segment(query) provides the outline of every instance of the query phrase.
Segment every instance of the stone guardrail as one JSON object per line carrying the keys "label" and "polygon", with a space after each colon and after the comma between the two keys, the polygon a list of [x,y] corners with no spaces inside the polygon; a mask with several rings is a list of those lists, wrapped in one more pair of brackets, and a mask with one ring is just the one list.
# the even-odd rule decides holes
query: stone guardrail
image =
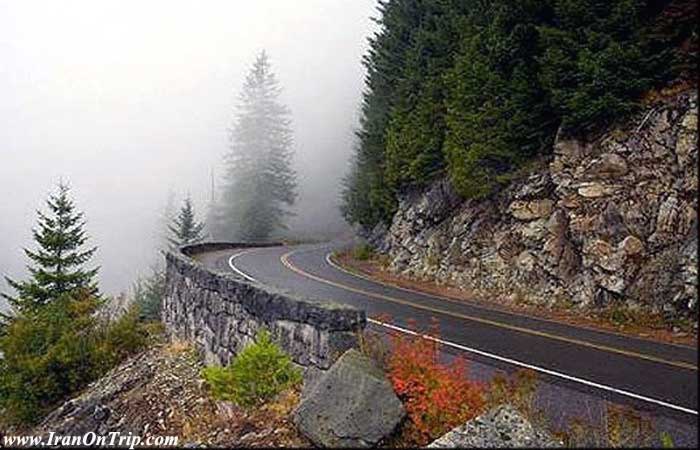
{"label": "stone guardrail", "polygon": [[365,312],[352,307],[319,300],[301,298],[243,279],[235,274],[212,271],[191,257],[207,252],[271,246],[280,244],[257,244],[203,243],[172,250],[166,253],[166,290],[162,307],[162,319],[170,335],[179,339],[193,342],[204,355],[207,364],[226,365],[235,354],[252,341],[259,330],[265,328],[297,364],[327,369],[344,351],[357,344],[357,335],[366,325]]}

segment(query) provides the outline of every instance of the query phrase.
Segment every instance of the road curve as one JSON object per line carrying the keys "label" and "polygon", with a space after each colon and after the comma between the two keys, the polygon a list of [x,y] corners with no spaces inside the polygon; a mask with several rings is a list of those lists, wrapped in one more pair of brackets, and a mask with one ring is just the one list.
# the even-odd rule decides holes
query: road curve
{"label": "road curve", "polygon": [[329,255],[339,244],[317,244],[292,247],[275,247],[235,251],[222,251],[199,255],[197,259],[212,270],[227,272],[233,271],[252,280],[300,295],[346,303],[364,309],[371,320],[383,315],[391,318],[388,324],[370,320],[373,324],[405,331],[408,320],[415,320],[419,326],[425,326],[435,317],[439,322],[442,341],[455,352],[465,352],[469,358],[499,368],[528,367],[537,371],[550,382],[617,402],[631,404],[638,408],[686,422],[697,423],[698,351],[689,347],[660,343],[567,325],[523,315],[493,310],[481,306],[449,300],[431,295],[381,284],[346,271],[334,264]]}

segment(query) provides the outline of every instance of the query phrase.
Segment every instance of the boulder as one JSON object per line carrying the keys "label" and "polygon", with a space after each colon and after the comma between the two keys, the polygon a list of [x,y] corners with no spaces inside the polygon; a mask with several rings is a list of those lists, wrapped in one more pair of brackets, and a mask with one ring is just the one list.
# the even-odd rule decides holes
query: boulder
{"label": "boulder", "polygon": [[615,179],[628,173],[628,166],[626,160],[622,157],[614,153],[605,153],[592,160],[585,170],[585,175],[588,179],[607,178]]}
{"label": "boulder", "polygon": [[551,199],[537,199],[539,200],[525,201],[516,201],[511,203],[509,208],[511,213],[516,219],[523,220],[532,220],[547,217],[550,215],[553,209],[554,203]]}
{"label": "boulder", "polygon": [[380,221],[368,234],[366,237],[368,244],[378,251],[383,252],[387,251],[386,234],[387,236],[388,229],[387,225],[383,222]]}
{"label": "boulder", "polygon": [[578,192],[580,196],[587,198],[596,198],[605,196],[609,195],[614,192],[614,187],[606,186],[598,182],[586,182],[580,184],[578,188]]}
{"label": "boulder", "polygon": [[563,447],[562,443],[556,440],[545,431],[535,427],[516,410],[511,405],[501,405],[461,426],[454,429],[430,444],[427,448],[516,448],[520,447],[533,448],[544,448]]}
{"label": "boulder", "polygon": [[393,432],[395,428],[405,415],[405,410],[382,371],[369,359],[356,350],[352,349],[342,355],[335,364],[312,385],[293,414],[293,420],[300,432],[316,445],[324,447],[372,447]]}

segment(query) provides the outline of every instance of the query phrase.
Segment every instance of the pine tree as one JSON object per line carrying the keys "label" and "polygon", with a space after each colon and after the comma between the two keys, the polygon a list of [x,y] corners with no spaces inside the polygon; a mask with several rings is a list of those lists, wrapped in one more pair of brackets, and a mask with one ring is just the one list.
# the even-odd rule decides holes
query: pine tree
{"label": "pine tree", "polygon": [[450,180],[459,193],[468,198],[481,197],[490,194],[508,179],[508,175],[529,159],[548,150],[559,122],[549,106],[547,94],[537,79],[539,68],[537,60],[538,26],[546,8],[545,2],[511,2],[500,0],[490,2],[473,11],[469,21],[471,32],[466,34],[453,66],[445,75],[448,94],[445,100],[447,132],[443,149],[447,158]]}
{"label": "pine tree", "polygon": [[48,214],[38,211],[38,228],[33,228],[33,238],[39,246],[36,251],[24,249],[25,253],[33,264],[28,267],[31,276],[28,280],[16,281],[6,277],[7,283],[18,292],[16,296],[3,294],[16,313],[35,310],[58,299],[63,296],[81,292],[96,296],[98,291],[95,279],[99,268],[86,269],[85,266],[96,251],[96,247],[84,249],[88,237],[84,229],[85,223],[82,212],[77,212],[74,204],[69,195],[69,186],[60,182],[56,192],[47,199]]}
{"label": "pine tree", "polygon": [[197,221],[196,218],[193,205],[189,195],[184,201],[182,206],[177,216],[168,227],[171,235],[168,240],[171,245],[175,247],[198,243],[204,240],[203,232],[205,224]]}
{"label": "pine tree", "polygon": [[133,286],[133,302],[138,307],[139,319],[143,321],[156,321],[160,320],[162,300],[165,294],[165,269],[158,266],[153,266],[149,276],[138,279]]}
{"label": "pine tree", "polygon": [[379,0],[378,32],[369,40],[369,49],[363,60],[367,71],[358,136],[359,142],[351,169],[344,181],[342,213],[347,220],[368,230],[380,222],[389,222],[396,209],[398,194],[412,187],[421,187],[446,174],[464,198],[484,197],[503,187],[530,159],[549,152],[558,129],[571,134],[588,134],[638,109],[642,95],[651,88],[661,87],[680,76],[688,84],[697,65],[698,32],[696,4],[688,0],[396,0]]}
{"label": "pine tree", "polygon": [[347,221],[369,228],[382,221],[389,221],[397,206],[395,193],[385,174],[386,159],[385,154],[387,129],[390,122],[392,109],[396,107],[405,91],[400,91],[407,60],[407,54],[411,49],[412,36],[420,23],[422,4],[417,0],[380,0],[378,6],[379,18],[374,20],[380,28],[369,40],[369,51],[363,58],[363,64],[367,70],[366,87],[361,107],[360,127],[357,133],[359,143],[351,171],[344,181],[343,204],[342,210]]}
{"label": "pine tree", "polygon": [[291,214],[288,208],[296,201],[296,175],[292,167],[292,136],[288,109],[278,102],[280,88],[271,68],[267,55],[263,50],[257,58],[244,84],[230,137],[230,151],[226,159],[226,174],[219,208],[220,212],[216,238],[228,240],[261,241],[269,239],[272,234],[286,229],[285,218]]}
{"label": "pine tree", "polygon": [[218,222],[219,216],[218,212],[219,202],[217,202],[217,197],[216,180],[213,167],[210,174],[210,181],[211,183],[209,197],[206,207],[205,229],[204,232],[206,236],[210,240],[219,235],[217,225],[218,227]]}

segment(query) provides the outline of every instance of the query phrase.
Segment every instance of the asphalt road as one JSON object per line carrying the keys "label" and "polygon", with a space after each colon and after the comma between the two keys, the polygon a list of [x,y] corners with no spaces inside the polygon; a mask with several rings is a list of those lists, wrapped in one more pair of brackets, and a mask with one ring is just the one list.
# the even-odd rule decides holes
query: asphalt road
{"label": "asphalt road", "polygon": [[698,424],[698,351],[694,348],[660,343],[603,332],[495,310],[377,283],[350,273],[335,265],[328,255],[334,248],[333,243],[292,247],[272,247],[235,252],[229,251],[198,255],[197,259],[213,270],[225,272],[234,271],[257,282],[300,295],[350,304],[365,310],[371,320],[385,314],[391,319],[382,323],[370,320],[373,327],[405,329],[409,320],[415,320],[419,326],[427,326],[433,317],[439,321],[441,337],[449,351],[463,354],[471,360],[506,370],[529,366],[549,382],[618,403],[630,404],[639,409],[691,424]]}

